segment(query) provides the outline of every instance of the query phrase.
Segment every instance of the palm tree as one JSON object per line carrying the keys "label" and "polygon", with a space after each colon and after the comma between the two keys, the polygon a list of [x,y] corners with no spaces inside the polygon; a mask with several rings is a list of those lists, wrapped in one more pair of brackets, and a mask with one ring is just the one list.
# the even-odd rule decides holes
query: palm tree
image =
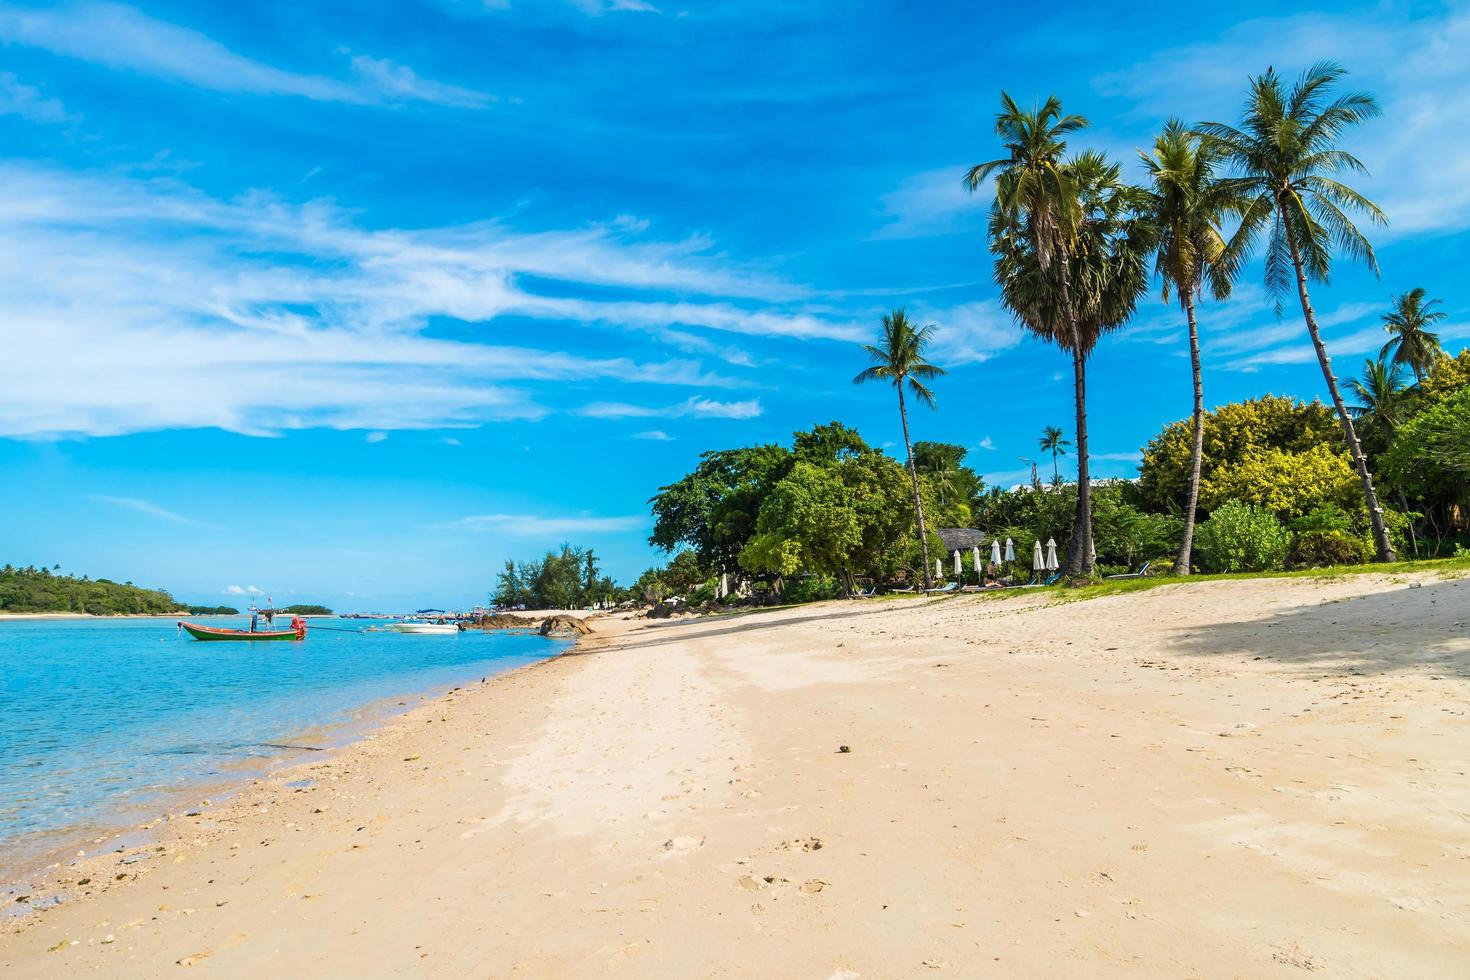
{"label": "palm tree", "polygon": [[1069,234],[1049,259],[1038,245],[1030,211],[1009,207],[1001,193],[990,211],[989,233],[995,261],[994,277],[1001,289],[1003,303],[1030,332],[1070,353],[1073,359],[1078,469],[1077,507],[1066,566],[1068,576],[1091,575],[1094,565],[1085,393],[1085,363],[1103,333],[1120,328],[1132,314],[1148,282],[1146,255],[1154,240],[1145,211],[1146,193],[1121,182],[1121,167],[1097,152],[1089,151],[1058,165],[1059,185],[1074,196],[1057,207],[1072,214]]}
{"label": "palm tree", "polygon": [[1154,270],[1162,282],[1162,300],[1167,303],[1174,292],[1186,314],[1193,383],[1193,438],[1189,490],[1183,531],[1175,563],[1176,574],[1189,575],[1203,452],[1204,402],[1196,304],[1207,284],[1216,301],[1228,297],[1241,263],[1240,253],[1230,249],[1220,225],[1228,215],[1239,212],[1240,199],[1228,184],[1215,178],[1218,154],[1188,131],[1179,119],[1168,120],[1151,153],[1140,153],[1151,179],[1151,206],[1158,233]]}
{"label": "palm tree", "polygon": [[1233,164],[1239,175],[1226,181],[1232,192],[1249,199],[1231,247],[1243,250],[1264,232],[1268,233],[1265,261],[1265,285],[1276,296],[1278,316],[1294,270],[1298,297],[1317,357],[1362,485],[1380,562],[1395,559],[1367,462],[1334,376],[1309,295],[1308,281],[1327,282],[1334,247],[1348,258],[1363,260],[1376,275],[1378,269],[1373,247],[1345,212],[1358,211],[1377,224],[1386,224],[1386,217],[1372,201],[1333,177],[1344,172],[1365,173],[1366,169],[1355,156],[1337,147],[1338,137],[1349,127],[1377,116],[1380,108],[1368,93],[1351,93],[1328,99],[1346,70],[1325,60],[1311,67],[1289,91],[1272,67],[1253,80],[1240,127],[1205,122],[1197,129],[1211,149]]}
{"label": "palm tree", "polygon": [[1360,402],[1348,408],[1353,417],[1369,425],[1392,431],[1400,423],[1407,392],[1403,383],[1400,365],[1382,354],[1376,359],[1366,359],[1362,379],[1350,379],[1346,385]]}
{"label": "palm tree", "polygon": [[934,331],[933,324],[916,329],[907,317],[904,309],[898,309],[883,317],[883,336],[880,345],[863,345],[863,350],[874,363],[854,378],[855,385],[877,380],[891,383],[896,389],[909,471],[913,487],[916,521],[923,557],[926,588],[932,587],[933,580],[922,501],[907,419],[904,391],[905,381],[916,402],[934,408],[934,393],[922,382],[945,374],[944,369],[927,361],[924,353]]}
{"label": "palm tree", "polygon": [[1052,453],[1054,468],[1054,484],[1059,485],[1060,481],[1058,463],[1058,456],[1066,453],[1067,448],[1071,446],[1071,442],[1065,439],[1062,428],[1052,426],[1048,426],[1043,429],[1043,434],[1039,441],[1040,451]]}
{"label": "palm tree", "polygon": [[1438,299],[1425,301],[1426,289],[1418,287],[1394,298],[1394,309],[1382,316],[1385,329],[1393,336],[1382,346],[1380,357],[1391,357],[1396,366],[1410,368],[1419,383],[1442,354],[1438,335],[1430,332],[1425,328],[1446,316],[1445,311],[1433,309],[1442,302]]}
{"label": "palm tree", "polygon": [[[994,129],[1008,155],[973,167],[967,171],[963,184],[974,193],[993,175],[996,195],[992,207],[992,224],[1003,218],[1006,236],[1029,249],[1039,274],[1054,279],[1056,322],[1044,332],[1028,322],[1028,327],[1074,352],[1074,396],[1079,422],[1084,416],[1085,391],[1075,352],[1086,348],[1072,299],[1071,269],[1068,261],[1079,218],[1078,196],[1072,175],[1063,164],[1067,136],[1086,128],[1089,122],[1081,115],[1063,114],[1061,103],[1053,94],[1038,109],[1024,110],[1004,90]],[[1092,568],[1090,481],[1083,423],[1077,431],[1078,464],[1077,518],[1068,551],[1067,572],[1074,576]],[[995,234],[992,230],[992,251],[995,251]]]}

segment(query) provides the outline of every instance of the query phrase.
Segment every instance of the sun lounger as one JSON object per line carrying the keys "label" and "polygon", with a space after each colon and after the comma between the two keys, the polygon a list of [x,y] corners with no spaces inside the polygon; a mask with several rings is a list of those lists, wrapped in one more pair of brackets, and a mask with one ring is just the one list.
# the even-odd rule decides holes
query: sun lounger
{"label": "sun lounger", "polygon": [[888,590],[890,594],[916,594],[918,590],[916,587],[910,586],[911,587],[899,588],[892,588]]}
{"label": "sun lounger", "polygon": [[925,590],[925,594],[930,595],[939,595],[950,594],[959,591],[960,587],[960,583],[956,582],[943,587]]}
{"label": "sun lounger", "polygon": [[1137,572],[1110,575],[1105,577],[1106,580],[1111,580],[1134,579],[1145,577],[1152,562],[1145,562]]}
{"label": "sun lounger", "polygon": [[865,598],[874,596],[877,590],[877,586],[871,586],[867,591],[860,590],[850,595],[849,598]]}

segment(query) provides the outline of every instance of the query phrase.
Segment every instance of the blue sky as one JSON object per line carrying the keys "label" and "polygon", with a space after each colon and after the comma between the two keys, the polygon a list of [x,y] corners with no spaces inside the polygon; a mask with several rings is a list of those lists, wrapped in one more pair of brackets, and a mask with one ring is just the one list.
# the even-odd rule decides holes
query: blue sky
{"label": "blue sky", "polygon": [[[1421,284],[1446,301],[1446,345],[1469,339],[1461,262],[1470,221],[1470,9],[1462,4],[1213,5],[1175,17],[1172,5],[1143,3],[1112,11],[1066,2],[1026,14],[982,4],[665,3],[660,0],[424,0],[420,3],[0,4],[0,337],[6,355],[0,409],[0,558],[164,586],[193,601],[236,599],[253,590],[346,608],[468,603],[484,597],[501,562],[569,540],[595,546],[613,573],[627,579],[649,564],[647,497],[689,469],[702,449],[786,439],[792,430],[840,417],[881,445],[900,439],[890,394],[849,384],[862,362],[855,347],[896,304],[938,326],[939,410],[914,417],[915,437],[961,442],[992,483],[1018,481],[1044,424],[1071,425],[1069,362],[1023,335],[997,305],[983,237],[984,199],[960,191],[964,167],[997,155],[991,126],[1002,86],[1025,102],[1054,92],[1094,124],[1079,141],[1131,161],[1166,118],[1234,120],[1247,77],[1272,64],[1291,76],[1319,57],[1337,58],[1384,104],[1384,117],[1349,138],[1373,173],[1358,184],[1389,212],[1391,227],[1376,232],[1383,279],[1345,265],[1315,296],[1339,370],[1350,374],[1383,339],[1377,318],[1392,294]],[[1097,473],[1132,476],[1141,443],[1189,409],[1189,374],[1179,314],[1150,297],[1131,329],[1104,342],[1091,367],[1090,403]],[[1298,316],[1276,321],[1253,268],[1230,303],[1201,311],[1210,404],[1269,392],[1315,397],[1323,386]]]}

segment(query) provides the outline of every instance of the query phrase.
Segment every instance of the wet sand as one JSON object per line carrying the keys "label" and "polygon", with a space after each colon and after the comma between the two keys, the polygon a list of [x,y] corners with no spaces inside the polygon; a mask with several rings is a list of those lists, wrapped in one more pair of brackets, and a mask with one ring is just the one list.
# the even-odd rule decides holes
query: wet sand
{"label": "wet sand", "polygon": [[1046,595],[865,601],[670,623],[598,621],[599,632],[570,655],[466,687],[404,715],[336,756],[270,774],[223,806],[179,812],[155,849],[87,857],[55,872],[68,902],[9,926],[0,939],[0,970],[6,977],[211,975],[632,977],[1175,976],[1465,976],[1470,953],[1470,579],[1364,577],[1196,583],[1061,605]]}

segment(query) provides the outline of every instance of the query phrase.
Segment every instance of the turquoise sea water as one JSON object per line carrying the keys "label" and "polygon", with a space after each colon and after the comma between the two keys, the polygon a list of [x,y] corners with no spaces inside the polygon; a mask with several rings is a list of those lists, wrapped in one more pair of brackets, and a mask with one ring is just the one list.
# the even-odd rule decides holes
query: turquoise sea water
{"label": "turquoise sea water", "polygon": [[[311,631],[305,642],[199,642],[178,634],[173,619],[0,621],[0,862],[61,839],[68,828],[103,825],[137,813],[192,783],[238,775],[241,763],[281,755],[266,743],[288,743],[295,733],[350,721],[355,710],[378,701],[474,681],[560,652],[567,643],[529,635],[474,631],[448,636]],[[359,630],[365,621],[311,620],[312,625]],[[209,617],[197,622],[243,628],[245,619]]]}

